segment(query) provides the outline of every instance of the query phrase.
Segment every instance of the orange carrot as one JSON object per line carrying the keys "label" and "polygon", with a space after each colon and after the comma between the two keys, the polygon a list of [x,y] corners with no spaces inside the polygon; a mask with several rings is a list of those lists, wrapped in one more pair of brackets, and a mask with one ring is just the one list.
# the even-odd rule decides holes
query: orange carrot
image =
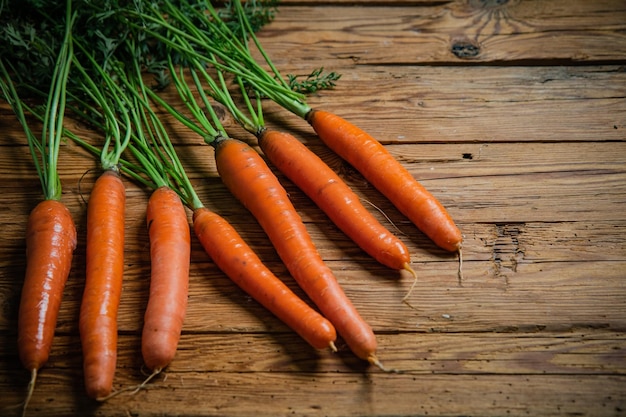
{"label": "orange carrot", "polygon": [[174,358],[182,328],[187,305],[190,255],[190,230],[186,211],[177,193],[170,188],[164,186],[156,189],[149,199],[147,210],[147,222],[150,238],[151,272],[149,301],[145,313],[142,337],[142,356],[147,367],[157,373],[167,366]]}
{"label": "orange carrot", "polygon": [[[20,78],[10,57],[0,58],[0,94],[12,109],[23,129],[42,188],[44,199],[31,212],[28,219],[26,234],[26,269],[18,316],[18,353],[21,361],[31,375],[27,395],[23,403],[22,415],[26,415],[26,410],[33,393],[39,369],[48,361],[64,288],[68,278],[77,241],[75,224],[68,209],[61,201],[61,183],[58,171],[59,151],[63,133],[59,126],[63,125],[65,110],[66,87],[72,59],[71,43],[72,19],[72,8],[69,0],[65,6],[65,32],[55,61],[45,106],[34,111],[19,95],[14,81]],[[39,138],[31,127],[31,119],[27,118],[27,111],[44,125]]]}
{"label": "orange carrot", "polygon": [[325,143],[360,172],[376,188],[383,194],[405,215],[436,244],[446,250],[456,252],[460,250],[462,242],[462,234],[446,210],[437,199],[420,184],[386,149],[381,143],[365,132],[339,116],[326,111],[313,109],[306,115],[306,119]]}
{"label": "orange carrot", "polygon": [[264,153],[273,164],[318,205],[340,229],[364,250],[382,264],[396,270],[405,269],[414,274],[410,266],[410,254],[403,242],[387,230],[360,202],[359,198],[345,182],[313,152],[291,134],[269,129],[262,129],[258,135],[259,144]]}
{"label": "orange carrot", "polygon": [[335,351],[334,342],[336,338],[336,332],[334,326],[295,294],[267,268],[231,225],[224,218],[203,207],[195,210],[193,216],[194,231],[205,250],[219,268],[241,288],[297,333],[314,348],[320,349],[329,347]]}
{"label": "orange carrot", "polygon": [[28,219],[26,238],[26,251],[27,261],[25,279],[21,296],[18,318],[18,350],[21,361],[25,368],[31,372],[31,380],[29,384],[29,394],[24,409],[33,390],[38,371],[48,360],[63,292],[70,270],[74,250],[77,243],[76,228],[69,211],[65,205],[58,200],[48,199],[38,204],[31,213]]}
{"label": "orange carrot", "polygon": [[294,278],[321,311],[324,316],[328,318],[351,349],[358,357],[375,364],[379,364],[376,354],[377,344],[376,338],[371,328],[360,315],[340,286],[331,270],[323,261],[316,249],[303,223],[278,180],[257,152],[241,141],[230,138],[219,138],[215,142],[217,169],[225,185],[255,217],[265,231],[279,255]]}
{"label": "orange carrot", "polygon": [[101,175],[96,182],[90,196],[87,215],[86,268],[86,278],[79,319],[79,328],[84,358],[84,374],[86,391],[89,396],[96,399],[102,399],[111,393],[117,358],[117,314],[121,295],[124,264],[124,235],[125,187],[117,172],[108,170]]}

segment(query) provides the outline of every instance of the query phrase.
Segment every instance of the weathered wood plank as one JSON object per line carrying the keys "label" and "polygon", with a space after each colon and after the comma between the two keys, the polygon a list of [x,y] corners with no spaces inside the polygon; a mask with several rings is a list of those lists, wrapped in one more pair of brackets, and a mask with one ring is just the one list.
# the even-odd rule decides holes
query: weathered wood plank
{"label": "weathered wood plank", "polygon": [[[582,372],[597,375],[623,375],[626,371],[626,359],[623,354],[626,344],[623,334],[600,329],[577,329],[573,332],[555,333],[539,329],[534,333],[515,332],[499,334],[484,333],[470,334],[413,333],[379,334],[381,356],[388,367],[403,374],[418,375],[446,374],[461,375],[499,374],[504,375],[525,374],[576,375]],[[222,333],[185,333],[181,338],[180,348],[175,359],[165,372],[172,375],[199,372],[251,373],[256,372],[296,373],[303,371],[322,374],[360,372],[376,374],[380,371],[349,355],[345,348],[336,353],[326,350],[316,351],[297,338],[287,333],[266,334],[260,333],[241,333],[233,335]],[[43,373],[59,373],[81,372],[81,353],[74,336],[56,335],[54,354]],[[136,378],[141,367],[139,335],[122,334],[119,351],[120,379],[125,380]],[[29,377],[16,361],[8,361],[2,370],[15,373],[21,378]],[[0,357],[8,359],[17,355],[14,344],[8,344],[0,349]],[[193,362],[198,355],[212,355],[213,361]],[[237,355],[232,350],[233,344],[240,347]],[[286,354],[291,360],[285,361]]]}
{"label": "weathered wood plank", "polygon": [[[337,6],[315,7],[285,7],[272,23],[259,34],[270,54],[279,63],[298,57],[324,65],[331,59],[343,59],[349,63],[364,64],[391,63],[398,64],[421,63],[447,63],[560,62],[623,61],[626,54],[626,38],[623,32],[626,23],[626,8],[621,0],[611,0],[588,2],[572,2],[561,0],[548,2],[526,1],[461,1],[390,8],[382,6],[343,8]],[[272,42],[277,37],[281,42]]]}
{"label": "weathered wood plank", "polygon": [[[621,220],[623,216],[621,210],[626,194],[626,149],[622,143],[595,144],[591,143],[572,144],[565,146],[555,144],[477,144],[455,145],[406,145],[388,146],[389,150],[436,196],[446,205],[459,223],[484,222],[537,222]],[[190,173],[204,201],[226,216],[240,214],[244,220],[247,212],[228,192],[218,179],[212,156],[195,161]],[[97,171],[88,172],[93,162],[81,155],[76,156],[69,154],[60,166],[66,202],[77,214],[81,211]],[[406,221],[380,194],[365,183],[360,175],[323,147],[311,147],[349,182],[358,193],[381,209],[405,233],[413,235],[413,231],[402,229]],[[26,166],[12,171],[6,164],[6,178],[23,178],[12,189],[9,183],[5,189],[6,198],[14,202],[25,217],[38,200],[39,186],[32,169]],[[292,195],[296,207],[300,208],[305,221],[326,221],[320,211],[307,209],[312,203],[277,172]],[[129,213],[143,213],[147,192],[128,181]],[[186,148],[191,155],[196,152]]]}
{"label": "weathered wood plank", "polygon": [[[562,67],[507,67],[501,68],[471,67],[360,66],[352,69],[338,69],[343,75],[334,91],[322,91],[308,100],[312,106],[325,108],[346,118],[372,134],[384,143],[434,143],[585,141],[623,141],[626,124],[626,73],[622,66]],[[309,143],[316,141],[311,128],[305,122],[270,104],[266,109],[268,124],[288,130]],[[9,125],[8,121],[13,120],[10,112],[3,104],[0,108],[0,125],[6,133],[0,140],[8,145],[24,144],[23,134],[18,126]],[[200,138],[184,129],[178,127],[172,131],[172,139],[178,143],[201,144]],[[13,164],[22,172],[31,172],[28,155],[18,153]],[[189,164],[211,159],[212,150],[207,149],[195,156],[183,155],[185,162]],[[253,141],[249,135],[243,135],[225,115],[224,120],[232,134]],[[98,136],[81,127],[77,132],[98,140]],[[166,97],[175,100],[173,92],[168,90]],[[15,153],[14,147],[8,147],[6,152]],[[318,65],[314,62],[305,61],[307,65]],[[332,63],[328,69],[336,69]]]}
{"label": "weathered wood plank", "polygon": [[[626,331],[626,289],[624,285],[625,262],[598,262],[512,263],[504,256],[490,261],[464,263],[464,279],[459,285],[454,262],[419,263],[415,265],[419,278],[409,300],[414,310],[401,303],[412,283],[412,278],[384,272],[365,262],[328,262],[335,271],[342,286],[353,302],[376,331],[385,332],[401,331],[438,332],[497,332],[512,329],[545,328],[565,331],[580,327],[598,327]],[[189,302],[184,330],[192,332],[244,332],[289,331],[284,325],[245,294],[209,262],[192,264]],[[148,292],[149,266],[133,266],[126,269],[119,321],[120,331],[138,332],[141,328]],[[82,268],[75,268],[66,288],[57,328],[62,333],[76,333],[83,283]],[[16,328],[17,301],[21,286],[17,283],[2,285],[3,305],[2,329],[13,333]],[[270,267],[298,294],[308,299],[278,264],[270,263]]]}
{"label": "weathered wood plank", "polygon": [[[293,413],[307,415],[408,415],[438,413],[492,415],[534,413],[561,416],[563,412],[587,415],[615,415],[624,406],[626,398],[622,389],[626,365],[623,354],[626,344],[623,335],[591,330],[584,333],[557,334],[543,333],[505,335],[392,335],[382,337],[387,346],[382,353],[390,366],[405,370],[403,374],[386,374],[365,367],[342,353],[311,352],[285,335],[269,338],[262,335],[185,335],[177,357],[165,374],[140,393],[131,396],[123,394],[97,407],[83,397],[78,345],[72,337],[58,337],[52,362],[41,373],[37,390],[31,404],[30,415],[59,415],[91,410],[96,415],[121,415],[125,413],[147,415],[162,415],[163,407],[173,409],[180,403],[180,415],[285,415]],[[115,387],[120,388],[140,382],[143,378],[137,364],[139,339],[135,336],[123,336]],[[7,394],[2,399],[2,405],[16,404],[23,394],[19,382],[27,382],[23,370],[11,366],[5,368],[0,379],[0,389]],[[188,392],[193,401],[181,401],[180,391]],[[320,398],[337,398],[331,404],[315,402]],[[198,356],[211,357],[210,361],[197,361]],[[237,354],[233,352],[233,345],[239,346]],[[383,408],[383,403],[396,398]],[[542,401],[534,400],[539,393]],[[254,406],[263,403],[262,409]]]}
{"label": "weathered wood plank", "polygon": [[[379,67],[368,71],[358,71],[353,78],[347,71],[334,91],[326,91],[309,100],[312,106],[322,107],[341,115],[366,130],[385,143],[404,142],[410,143],[433,142],[523,142],[624,140],[624,118],[626,74],[616,67],[615,79],[600,80],[606,76],[590,68],[530,68],[514,67],[503,69],[476,68],[408,67],[384,69]],[[361,77],[364,72],[378,80],[373,90]],[[583,87],[587,85],[606,86],[604,91]]]}
{"label": "weathered wood plank", "polygon": [[[208,375],[201,373],[189,373],[179,376],[170,375],[164,388],[149,388],[129,398],[116,398],[105,404],[95,404],[87,401],[76,392],[57,392],[51,390],[32,400],[29,415],[37,416],[86,414],[98,416],[117,415],[163,416],[163,410],[176,410],[175,414],[181,416],[285,416],[292,415],[315,416],[347,416],[384,415],[388,416],[445,415],[519,416],[526,415],[559,416],[566,415],[613,416],[620,415],[624,407],[623,388],[624,378],[619,376],[547,376],[533,375],[521,377],[495,375],[473,376],[439,376],[381,375],[376,377],[346,374],[317,375],[305,373],[287,376],[279,373],[258,373],[226,374],[217,372]],[[74,376],[48,375],[42,378],[42,384],[68,385],[77,384]],[[180,391],[188,392],[187,399],[182,399]]]}

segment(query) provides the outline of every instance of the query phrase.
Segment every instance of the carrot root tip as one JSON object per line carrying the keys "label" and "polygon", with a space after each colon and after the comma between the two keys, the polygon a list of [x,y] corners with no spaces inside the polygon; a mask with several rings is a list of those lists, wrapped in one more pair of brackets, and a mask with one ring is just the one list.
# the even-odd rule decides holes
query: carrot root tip
{"label": "carrot root tip", "polygon": [[35,368],[31,370],[31,376],[27,389],[27,394],[22,407],[22,416],[24,417],[26,414],[26,410],[34,391],[38,370]]}
{"label": "carrot root tip", "polygon": [[410,306],[412,306],[408,303],[407,299],[408,300],[413,290],[417,283],[417,275],[415,271],[407,264],[405,264],[403,269],[407,270],[412,273],[413,277],[413,282],[406,295],[402,298],[402,302]]}
{"label": "carrot root tip", "polygon": [[336,353],[338,351],[336,346],[334,342],[332,340],[329,345],[329,346],[331,350],[331,351]]}
{"label": "carrot root tip", "polygon": [[403,269],[409,272],[415,278],[417,278],[417,274],[413,268],[407,263],[406,262],[403,266]]}
{"label": "carrot root tip", "polygon": [[372,354],[367,359],[370,364],[375,366],[377,367],[384,372],[389,373],[400,373],[400,371],[396,369],[394,369],[386,368],[374,354]]}
{"label": "carrot root tip", "polygon": [[459,246],[458,253],[459,258],[458,269],[458,282],[460,287],[464,286],[463,285],[463,261],[462,250],[461,246]]}

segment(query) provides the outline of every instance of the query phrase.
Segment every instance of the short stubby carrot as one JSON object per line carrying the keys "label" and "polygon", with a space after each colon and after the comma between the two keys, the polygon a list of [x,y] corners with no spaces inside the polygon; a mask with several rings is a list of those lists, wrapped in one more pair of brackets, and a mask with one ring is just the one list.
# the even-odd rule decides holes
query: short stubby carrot
{"label": "short stubby carrot", "polygon": [[372,363],[377,363],[376,355],[377,343],[376,338],[370,326],[361,316],[344,292],[330,268],[324,263],[302,221],[289,199],[285,190],[260,155],[245,143],[231,138],[221,138],[214,142],[217,168],[223,182],[235,197],[252,213],[266,233],[287,268],[296,281],[329,321],[333,324],[355,355]]}
{"label": "short stubby carrot", "polygon": [[326,111],[314,109],[307,114],[306,118],[323,142],[360,172],[368,181],[384,195],[405,215],[436,244],[446,250],[456,252],[460,250],[463,238],[461,233],[449,214],[439,201],[416,180],[386,149],[382,144],[370,135],[341,117]]}
{"label": "short stubby carrot", "polygon": [[294,293],[267,268],[234,228],[222,217],[206,208],[202,207],[195,210],[193,216],[193,223],[194,231],[206,252],[219,268],[238,286],[271,312],[299,335],[308,343],[316,349],[330,348],[335,350],[336,331],[333,325]]}
{"label": "short stubby carrot", "polygon": [[32,392],[38,370],[48,361],[64,288],[70,272],[73,255],[77,242],[76,228],[70,212],[64,204],[57,200],[49,199],[41,202],[33,209],[29,216],[26,233],[26,253],[27,261],[25,279],[21,296],[18,318],[18,353],[23,366],[31,372],[30,393]]}
{"label": "short stubby carrot", "polygon": [[306,194],[327,214],[331,221],[360,247],[382,264],[397,270],[405,269],[414,273],[409,264],[411,260],[409,252],[403,242],[389,231],[362,205],[358,196],[326,163],[291,134],[271,129],[264,129],[258,135],[259,145],[270,162]]}
{"label": "short stubby carrot", "polygon": [[144,319],[142,335],[142,356],[147,367],[155,372],[159,372],[174,359],[181,333],[187,307],[190,261],[190,228],[186,211],[181,200],[176,192],[170,188],[164,186],[156,189],[150,197],[147,208],[147,224],[150,241],[151,273],[149,297]]}
{"label": "short stubby carrot", "polygon": [[121,295],[124,264],[125,187],[117,172],[109,170],[104,172],[97,180],[90,195],[87,212],[86,261],[86,278],[79,319],[79,329],[83,354],[83,365],[85,386],[88,396],[95,399],[103,399],[111,393],[117,358],[117,316]]}

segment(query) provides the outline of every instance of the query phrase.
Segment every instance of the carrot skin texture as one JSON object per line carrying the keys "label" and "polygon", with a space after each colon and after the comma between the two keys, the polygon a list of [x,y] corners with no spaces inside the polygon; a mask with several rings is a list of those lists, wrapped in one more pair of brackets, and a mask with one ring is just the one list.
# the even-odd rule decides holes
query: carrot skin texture
{"label": "carrot skin texture", "polygon": [[77,242],[76,228],[70,213],[64,204],[56,200],[44,200],[33,209],[29,216],[26,234],[26,248],[27,264],[18,317],[18,350],[21,361],[27,370],[38,370],[47,362],[54,334],[63,291],[70,272],[73,255]]}
{"label": "carrot skin texture", "polygon": [[404,269],[411,261],[409,252],[403,242],[385,228],[360,202],[359,198],[343,180],[315,154],[291,134],[284,132],[266,129],[259,136],[259,144],[264,153],[273,164],[318,205],[341,230],[366,252],[384,265],[397,270]]}
{"label": "carrot skin texture", "polygon": [[317,306],[325,317],[331,322],[355,355],[362,359],[369,360],[375,356],[377,341],[371,328],[362,318],[342,289],[333,273],[323,261],[312,241],[300,217],[290,201],[286,192],[265,162],[255,150],[239,140],[228,138],[219,141],[215,144],[217,169],[224,183],[231,192],[254,216],[263,228],[285,265],[299,285]]}
{"label": "carrot skin texture", "polygon": [[330,112],[315,109],[310,111],[306,118],[323,142],[360,172],[376,188],[384,195],[406,216],[436,244],[447,251],[459,252],[462,242],[462,235],[447,211],[436,198],[419,183],[386,149],[382,144],[370,135],[344,119]]}
{"label": "carrot skin texture", "polygon": [[105,171],[97,180],[92,190],[88,204],[87,215],[86,264],[86,278],[79,319],[79,329],[83,353],[83,366],[86,392],[89,397],[96,399],[104,398],[111,393],[117,358],[117,315],[121,295],[124,264],[124,237],[125,187],[119,175],[112,171]]}
{"label": "carrot skin texture", "polygon": [[220,269],[243,290],[250,295],[303,338],[308,343],[316,349],[333,347],[336,339],[336,332],[334,326],[326,319],[310,307],[294,293],[267,268],[237,232],[224,218],[205,208],[199,208],[194,211],[193,218],[194,231],[206,252]]}
{"label": "carrot skin texture", "polygon": [[151,271],[149,298],[144,317],[142,336],[142,356],[147,367],[152,370],[162,370],[174,359],[181,333],[187,307],[190,263],[190,229],[186,211],[177,193],[168,187],[160,187],[153,192],[147,205],[147,223],[150,241]]}

